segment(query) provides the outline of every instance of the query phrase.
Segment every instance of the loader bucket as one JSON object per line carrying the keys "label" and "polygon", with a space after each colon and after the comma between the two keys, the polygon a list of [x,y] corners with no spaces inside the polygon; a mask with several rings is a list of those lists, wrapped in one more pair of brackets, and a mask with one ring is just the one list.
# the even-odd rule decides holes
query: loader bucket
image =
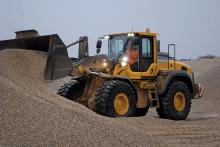
{"label": "loader bucket", "polygon": [[0,41],[0,51],[4,49],[20,49],[35,50],[39,51],[48,52],[47,65],[46,63],[45,74],[45,79],[47,80],[51,80],[63,77],[71,73],[72,67],[72,61],[69,59],[67,49],[64,43],[63,42],[57,34],[52,34],[54,35],[41,36],[27,37],[14,39],[10,40],[6,40]]}

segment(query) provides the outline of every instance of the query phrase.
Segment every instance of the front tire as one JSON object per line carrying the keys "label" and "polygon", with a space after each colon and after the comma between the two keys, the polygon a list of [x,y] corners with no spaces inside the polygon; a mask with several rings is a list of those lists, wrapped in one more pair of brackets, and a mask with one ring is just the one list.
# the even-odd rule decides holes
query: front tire
{"label": "front tire", "polygon": [[80,98],[82,96],[85,85],[85,82],[80,80],[73,80],[68,83],[66,83],[58,89],[57,94],[73,101],[77,101],[79,97]]}
{"label": "front tire", "polygon": [[161,96],[159,96],[160,108],[158,108],[156,109],[158,114],[161,118],[164,118],[174,120],[185,120],[190,112],[192,95],[188,87],[184,82],[172,80],[169,84],[165,93]]}
{"label": "front tire", "polygon": [[128,117],[131,116],[135,116],[136,108],[137,98],[136,94],[134,90],[130,84],[126,82],[118,80],[112,80],[106,82],[100,87],[98,89],[95,97],[93,110],[99,114],[110,117],[120,117],[124,116]]}

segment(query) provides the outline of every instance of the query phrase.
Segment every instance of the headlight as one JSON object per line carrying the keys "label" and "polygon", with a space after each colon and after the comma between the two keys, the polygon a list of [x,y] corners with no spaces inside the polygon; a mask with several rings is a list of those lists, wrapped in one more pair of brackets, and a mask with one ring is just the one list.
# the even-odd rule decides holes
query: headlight
{"label": "headlight", "polygon": [[133,37],[134,35],[134,33],[128,33],[129,38],[130,37]]}
{"label": "headlight", "polygon": [[107,66],[107,62],[103,62],[103,66],[106,67]]}
{"label": "headlight", "polygon": [[127,56],[123,56],[121,59],[121,66],[123,66],[123,67],[127,65],[128,61],[129,60]]}
{"label": "headlight", "polygon": [[128,57],[126,56],[125,55],[122,59],[122,61],[127,62],[128,62]]}
{"label": "headlight", "polygon": [[123,61],[121,62],[121,66],[123,66],[123,67],[127,65],[127,62]]}
{"label": "headlight", "polygon": [[107,35],[103,37],[105,38],[103,39],[109,39],[109,36]]}

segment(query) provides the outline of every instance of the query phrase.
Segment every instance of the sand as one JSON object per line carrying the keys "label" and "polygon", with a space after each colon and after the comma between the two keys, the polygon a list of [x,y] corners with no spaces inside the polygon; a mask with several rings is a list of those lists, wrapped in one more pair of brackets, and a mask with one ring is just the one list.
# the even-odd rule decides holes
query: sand
{"label": "sand", "polygon": [[[55,94],[55,89],[61,84],[69,79],[69,77],[54,81],[55,82],[46,83],[43,76],[46,62],[46,54],[41,52],[22,50],[2,50],[0,53],[0,140],[0,146],[133,146],[220,146],[220,103],[219,96],[220,92],[218,87],[220,80],[220,65],[210,68],[211,72],[202,72],[197,80],[206,83],[206,91],[205,95],[201,100],[193,100],[191,112],[186,121],[176,121],[160,119],[155,112],[155,109],[151,109],[149,113],[144,117],[122,118],[110,118],[98,115],[85,107],[79,104],[63,98]],[[216,59],[215,63],[220,60]]]}

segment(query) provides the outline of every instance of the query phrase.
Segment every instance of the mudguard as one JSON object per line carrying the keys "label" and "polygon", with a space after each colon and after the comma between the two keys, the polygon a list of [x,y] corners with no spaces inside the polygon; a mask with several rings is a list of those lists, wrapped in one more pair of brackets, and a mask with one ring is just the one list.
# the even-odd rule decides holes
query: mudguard
{"label": "mudguard", "polygon": [[187,84],[194,98],[195,94],[195,90],[193,84],[193,77],[192,77],[185,71],[160,71],[158,75],[156,81],[157,79],[158,87],[158,94],[163,94],[167,88],[167,87],[171,80],[175,79],[183,82]]}

